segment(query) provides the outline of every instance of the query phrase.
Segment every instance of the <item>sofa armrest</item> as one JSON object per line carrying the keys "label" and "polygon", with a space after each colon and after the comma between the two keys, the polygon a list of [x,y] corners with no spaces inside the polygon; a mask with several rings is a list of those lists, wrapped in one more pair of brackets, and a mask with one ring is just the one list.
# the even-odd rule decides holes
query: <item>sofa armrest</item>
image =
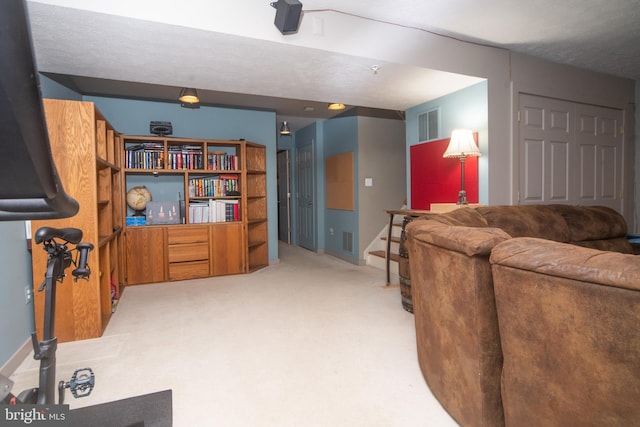
{"label": "sofa armrest", "polygon": [[497,244],[506,240],[511,239],[509,235],[501,229],[490,227],[480,227],[452,226],[429,220],[421,221],[414,221],[407,225],[406,232],[409,242],[413,239],[451,250],[463,253],[468,256],[481,255],[489,255],[493,247]]}
{"label": "sofa armrest", "polygon": [[553,276],[635,290],[640,290],[640,259],[636,255],[596,250],[537,238],[514,238],[495,246],[489,259],[491,263]]}

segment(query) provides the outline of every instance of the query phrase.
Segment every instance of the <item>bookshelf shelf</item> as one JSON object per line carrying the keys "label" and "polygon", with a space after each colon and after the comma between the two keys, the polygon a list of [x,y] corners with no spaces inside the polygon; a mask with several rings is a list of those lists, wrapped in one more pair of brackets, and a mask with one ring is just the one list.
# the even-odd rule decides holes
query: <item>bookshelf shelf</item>
{"label": "bookshelf shelf", "polygon": [[[152,194],[153,204],[169,203],[170,209],[178,205],[180,221],[176,224],[158,223],[155,213],[147,213],[146,225],[137,224],[125,227],[127,253],[126,284],[150,283],[156,281],[175,280],[231,274],[245,273],[268,263],[266,215],[266,151],[264,146],[241,140],[223,140],[156,137],[124,136],[121,143],[124,193],[136,186],[144,185]],[[136,241],[151,238],[164,246],[161,256],[146,243]],[[134,214],[123,199],[122,205],[127,217]],[[154,273],[142,275],[136,270],[150,271],[153,264]],[[161,258],[163,259],[162,268],[157,268]],[[265,224],[256,228],[255,223]]]}

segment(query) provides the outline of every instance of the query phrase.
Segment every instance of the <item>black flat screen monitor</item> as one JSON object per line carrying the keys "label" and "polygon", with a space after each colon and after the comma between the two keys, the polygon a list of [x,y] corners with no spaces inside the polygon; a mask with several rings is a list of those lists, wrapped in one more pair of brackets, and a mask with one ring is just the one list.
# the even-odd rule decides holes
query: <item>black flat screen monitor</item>
{"label": "black flat screen monitor", "polygon": [[35,62],[25,0],[0,0],[0,221],[61,218],[75,215],[79,209],[78,203],[65,192],[53,162],[48,134],[45,120],[38,75]]}

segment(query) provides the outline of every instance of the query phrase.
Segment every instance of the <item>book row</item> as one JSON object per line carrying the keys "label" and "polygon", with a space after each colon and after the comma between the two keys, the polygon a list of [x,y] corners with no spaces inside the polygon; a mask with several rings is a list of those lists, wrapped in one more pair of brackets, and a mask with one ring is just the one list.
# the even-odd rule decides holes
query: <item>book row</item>
{"label": "book row", "polygon": [[225,222],[240,221],[240,213],[239,209],[240,205],[238,200],[210,200],[207,202],[191,202],[189,205],[189,223]]}
{"label": "book row", "polygon": [[164,151],[137,151],[127,150],[125,153],[125,168],[138,169],[164,169]]}
{"label": "book row", "polygon": [[188,183],[189,197],[213,197],[236,196],[240,196],[240,190],[238,182],[238,176],[231,174],[223,174],[215,176],[207,177],[191,178]]}
{"label": "book row", "polygon": [[192,170],[196,169],[219,170],[238,170],[238,156],[222,152],[208,152],[205,157],[201,146],[169,146],[167,153],[166,166],[165,163],[165,152],[163,146],[159,146],[154,144],[139,144],[126,147],[125,152],[125,168],[134,169],[162,169],[166,168],[172,170]]}

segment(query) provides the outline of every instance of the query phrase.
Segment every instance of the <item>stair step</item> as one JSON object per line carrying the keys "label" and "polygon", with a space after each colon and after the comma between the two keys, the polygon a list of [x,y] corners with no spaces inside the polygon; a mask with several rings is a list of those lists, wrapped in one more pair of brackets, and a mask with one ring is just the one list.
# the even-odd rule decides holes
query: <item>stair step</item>
{"label": "stair step", "polygon": [[[384,259],[386,258],[385,251],[381,250],[375,250],[377,251],[372,251],[368,253],[371,255],[376,256]],[[390,260],[395,262],[399,262],[399,254],[391,253],[390,256]]]}
{"label": "stair step", "polygon": [[[400,237],[398,237],[392,236],[391,241],[394,243],[400,243]],[[388,237],[384,236],[380,238],[381,240],[386,241]]]}

